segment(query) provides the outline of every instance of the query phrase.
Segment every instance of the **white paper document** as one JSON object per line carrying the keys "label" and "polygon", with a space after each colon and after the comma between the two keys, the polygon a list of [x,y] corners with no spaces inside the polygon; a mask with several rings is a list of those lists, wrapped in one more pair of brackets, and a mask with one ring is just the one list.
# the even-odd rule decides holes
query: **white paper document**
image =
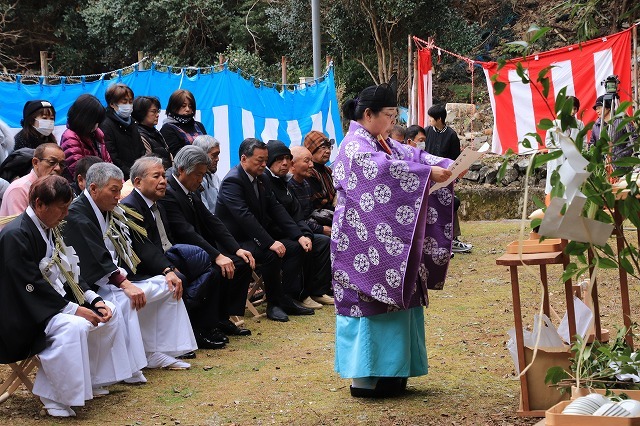
{"label": "white paper document", "polygon": [[429,191],[430,194],[439,189],[448,185],[456,179],[463,172],[469,169],[471,165],[485,154],[489,150],[489,146],[486,142],[481,148],[476,151],[469,147],[465,148],[454,162],[450,165],[449,169],[452,173],[451,177],[444,182],[434,184]]}

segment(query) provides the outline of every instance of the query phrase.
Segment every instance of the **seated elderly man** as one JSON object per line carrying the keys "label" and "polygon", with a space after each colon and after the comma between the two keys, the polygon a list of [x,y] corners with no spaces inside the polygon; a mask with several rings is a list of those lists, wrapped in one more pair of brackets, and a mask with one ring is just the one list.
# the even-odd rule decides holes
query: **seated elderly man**
{"label": "seated elderly man", "polygon": [[209,164],[201,185],[200,194],[203,202],[209,211],[213,214],[215,214],[215,210],[218,192],[221,183],[220,178],[216,175],[220,152],[220,142],[212,136],[208,135],[201,135],[194,138],[193,145],[201,148],[206,152],[210,159],[210,164]]}
{"label": "seated elderly man", "polygon": [[302,214],[311,230],[316,234],[322,234],[328,236],[331,234],[331,227],[332,217],[326,218],[327,222],[323,223],[319,223],[312,213],[315,210],[311,201],[313,191],[308,181],[312,174],[313,168],[313,163],[312,156],[309,150],[303,146],[293,146],[291,150],[292,157],[290,171],[292,177],[288,181],[288,188],[296,197],[300,205]]}
{"label": "seated elderly man", "polygon": [[334,187],[331,169],[326,165],[329,161],[335,140],[330,139],[321,132],[314,130],[307,134],[303,144],[312,154],[313,166],[310,177],[308,179],[313,191],[311,201],[315,209],[323,208],[334,210],[336,192]]}
{"label": "seated elderly man", "polygon": [[276,140],[270,140],[267,145],[268,151],[267,168],[264,173],[264,178],[270,180],[273,193],[279,202],[298,225],[303,235],[312,240],[312,250],[304,255],[303,276],[303,287],[298,294],[298,300],[302,300],[303,306],[314,309],[320,309],[324,303],[330,305],[334,303],[333,298],[327,295],[331,290],[330,237],[320,234],[314,234],[306,222],[303,216],[301,207],[295,195],[288,189],[287,180],[292,158],[291,151],[283,142]]}
{"label": "seated elderly man", "polygon": [[238,327],[228,319],[230,315],[244,315],[246,299],[252,269],[256,266],[252,253],[241,247],[218,217],[212,214],[204,205],[197,191],[207,171],[210,160],[205,151],[193,145],[189,145],[180,149],[174,159],[174,168],[173,175],[169,176],[165,196],[158,201],[166,211],[169,227],[174,243],[187,244],[200,247],[208,254],[214,266],[216,275],[220,274],[218,306],[209,312],[205,309],[199,314],[200,318],[196,325],[212,331],[216,340],[214,327],[228,335],[246,336],[250,334],[250,330]]}
{"label": "seated elderly man", "polygon": [[[167,185],[162,159],[154,156],[147,156],[135,161],[130,170],[130,176],[134,189],[121,203],[132,208],[142,215],[141,224],[147,232],[147,238],[134,238],[133,245],[135,251],[146,251],[145,245],[152,245],[149,249],[157,251],[165,261],[160,267],[165,268],[175,268],[174,272],[182,279],[184,289],[183,296],[199,349],[218,349],[225,346],[226,337],[217,331],[220,307],[225,311],[229,301],[220,299],[220,287],[234,286],[232,282],[222,283],[221,271],[219,267],[213,267],[209,254],[197,246],[185,244],[174,246],[170,223],[163,205],[157,202],[165,197]],[[138,273],[148,272],[144,260],[138,267]],[[228,322],[228,316],[222,320]]]}
{"label": "seated elderly man", "polygon": [[31,187],[27,210],[10,223],[0,234],[0,361],[4,363],[16,362],[38,353],[41,366],[36,376],[33,393],[39,396],[49,414],[58,417],[76,416],[71,406],[82,406],[95,395],[109,393],[102,387],[131,377],[132,369],[128,361],[124,326],[114,306],[94,293],[78,273],[77,258],[72,248],[64,245],[58,226],[67,214],[73,195],[67,180],[59,176],[46,176],[35,181]]}
{"label": "seated elderly man", "polygon": [[302,289],[302,263],[304,251],[311,251],[311,241],[301,231],[272,193],[269,180],[263,176],[268,156],[266,144],[254,138],[247,138],[241,144],[239,150],[240,164],[230,170],[222,182],[218,196],[216,212],[242,247],[252,252],[256,259],[261,265],[261,272],[265,285],[267,301],[267,317],[272,320],[284,322],[289,320],[288,315],[311,315],[315,311],[304,306],[292,296]]}
{"label": "seated elderly man", "polygon": [[40,145],[35,149],[32,164],[33,167],[30,173],[12,182],[6,190],[3,196],[0,208],[0,217],[12,216],[23,213],[29,205],[28,196],[30,187],[34,181],[40,177],[53,174],[61,175],[65,167],[65,158],[64,153],[60,147],[54,143],[46,143]]}
{"label": "seated elderly man", "polygon": [[[85,191],[71,204],[68,221],[72,226],[64,227],[64,240],[76,249],[79,257],[81,273],[86,280],[96,283],[100,295],[115,304],[123,314],[128,332],[127,346],[134,365],[138,366],[146,364],[148,368],[164,368],[179,369],[190,368],[189,364],[174,358],[196,349],[196,344],[184,303],[181,299],[181,281],[170,268],[160,269],[149,268],[155,275],[133,282],[127,276],[135,272],[140,259],[148,265],[163,265],[163,260],[156,258],[156,253],[134,253],[130,240],[136,237],[129,228],[130,224],[118,203],[122,186],[123,173],[118,167],[110,163],[96,163],[87,171]],[[141,372],[136,371],[133,381],[146,382]]]}

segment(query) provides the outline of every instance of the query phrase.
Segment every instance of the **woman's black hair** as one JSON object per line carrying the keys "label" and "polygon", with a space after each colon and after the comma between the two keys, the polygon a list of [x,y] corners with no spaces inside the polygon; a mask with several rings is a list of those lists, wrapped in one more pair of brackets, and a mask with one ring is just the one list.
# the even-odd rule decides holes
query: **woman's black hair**
{"label": "woman's black hair", "polygon": [[78,97],[68,110],[67,119],[67,127],[80,136],[89,136],[93,130],[96,123],[101,123],[105,117],[105,109],[100,102],[95,96],[88,94],[83,94]]}
{"label": "woman's black hair", "polygon": [[169,99],[167,106],[167,113],[178,114],[178,112],[182,106],[185,100],[189,100],[195,113],[196,107],[196,102],[194,97],[192,93],[185,89],[178,89],[172,93]]}
{"label": "woman's black hair", "polygon": [[161,109],[161,105],[160,101],[157,97],[153,96],[139,96],[134,99],[133,104],[133,109],[132,116],[138,123],[142,123],[152,106],[154,106],[159,109]]}
{"label": "woman's black hair", "polygon": [[55,116],[56,114],[54,108],[41,108],[30,114],[22,120],[23,133],[26,137],[24,138],[27,140],[46,140],[46,142],[57,143],[54,133],[52,133],[46,137],[41,134],[36,130],[34,126],[36,117],[44,111],[42,110],[49,110],[53,115],[53,119],[55,122]]}
{"label": "woman's black hair", "polygon": [[394,74],[390,82],[367,87],[361,91],[357,98],[346,101],[342,106],[342,110],[344,117],[350,120],[358,120],[362,118],[367,108],[376,114],[386,107],[397,107],[397,89],[396,91],[397,82]]}

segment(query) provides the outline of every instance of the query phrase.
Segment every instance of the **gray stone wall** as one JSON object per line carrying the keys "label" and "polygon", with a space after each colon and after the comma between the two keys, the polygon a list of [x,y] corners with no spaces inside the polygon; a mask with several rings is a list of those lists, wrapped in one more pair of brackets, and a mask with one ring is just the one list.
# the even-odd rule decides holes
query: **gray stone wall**
{"label": "gray stone wall", "polygon": [[[529,156],[517,156],[509,161],[504,176],[498,181],[498,171],[503,162],[503,156],[489,153],[471,166],[465,176],[459,180],[455,186],[455,192],[461,201],[459,216],[461,220],[482,220],[515,219],[521,218],[524,199],[526,171],[529,165]],[[478,149],[485,143],[491,143],[493,120],[490,105],[479,105],[477,109],[473,104],[458,104],[450,103],[445,106],[448,113],[447,124],[458,132],[462,149],[468,146]],[[527,214],[537,209],[532,200],[533,195],[544,201],[544,190],[546,177],[546,167],[537,169],[529,178],[529,186]]]}

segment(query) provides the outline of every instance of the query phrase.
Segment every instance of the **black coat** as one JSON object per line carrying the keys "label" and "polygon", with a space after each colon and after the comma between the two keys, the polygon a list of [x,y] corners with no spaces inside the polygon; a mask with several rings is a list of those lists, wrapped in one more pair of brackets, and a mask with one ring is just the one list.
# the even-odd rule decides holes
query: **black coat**
{"label": "black coat", "polygon": [[[119,265],[114,264],[110,253],[106,248],[98,220],[90,203],[85,194],[83,193],[72,202],[67,219],[67,225],[64,229],[64,238],[66,243],[73,246],[80,259],[80,268],[82,276],[90,283],[94,283],[104,277],[116,271],[117,266],[121,266],[128,271],[130,280],[141,280],[150,276],[159,275],[167,266],[168,261],[162,253],[158,253],[156,247],[151,244],[140,244],[136,253],[141,260],[141,264],[145,264],[144,269],[151,273],[132,275],[128,267],[121,260]],[[131,231],[132,240],[143,237]]]}
{"label": "black coat", "polygon": [[303,234],[295,222],[273,194],[270,181],[262,175],[257,177],[260,190],[260,199],[256,197],[252,184],[242,166],[238,165],[231,169],[222,182],[218,195],[216,213],[232,234],[239,241],[254,241],[258,247],[266,250],[279,238],[285,237],[295,241]]}
{"label": "black coat", "polygon": [[145,145],[145,153],[149,148],[152,154],[156,155],[162,159],[163,167],[167,169],[173,166],[173,159],[168,146],[162,134],[154,127],[149,127],[142,124],[138,124],[138,128],[143,145],[148,144],[148,149]]}
{"label": "black coat", "polygon": [[[194,138],[199,135],[203,135],[207,134],[203,124],[197,121],[193,121],[187,124],[182,124],[175,121],[170,122],[165,122],[161,128],[160,132],[164,138],[168,146],[171,153],[175,156],[181,148],[186,145],[190,145],[193,139]],[[187,140],[191,137],[191,141]]]}
{"label": "black coat", "polygon": [[46,143],[56,143],[55,137],[51,136],[42,136],[38,137],[33,135],[28,135],[23,128],[14,137],[14,150],[24,148],[28,148],[35,149],[40,145]]}
{"label": "black coat", "polygon": [[125,180],[129,178],[130,169],[134,162],[145,154],[145,150],[141,140],[137,124],[132,118],[130,124],[126,125],[119,120],[112,108],[107,108],[106,116],[100,127],[104,134],[104,140],[108,151],[111,157],[112,162],[122,170],[125,176]]}
{"label": "black coat", "polygon": [[[153,214],[140,194],[135,189],[126,197],[119,202],[134,209],[143,216],[143,222],[137,221],[147,232],[147,239],[137,234],[132,239],[134,252],[141,253],[145,256],[137,267],[136,275],[132,277],[135,281],[140,276],[153,276],[159,274],[173,264],[165,257],[160,236]],[[161,205],[158,205],[159,212],[165,226],[165,230],[170,242],[172,241],[167,218],[166,213]]]}
{"label": "black coat", "polygon": [[[33,221],[27,214],[23,213],[4,228],[0,235],[0,305],[0,363],[16,362],[41,352],[46,346],[44,330],[49,320],[66,306],[68,301],[55,290],[42,276],[39,266],[40,260],[46,256],[46,244]],[[85,291],[89,288],[82,280],[80,284]]]}
{"label": "black coat", "polygon": [[201,200],[199,194],[193,192],[193,206],[174,175],[168,177],[166,196],[159,201],[166,211],[169,225],[175,243],[189,244],[198,246],[207,251],[213,263],[222,251],[225,255],[234,254],[241,248],[237,242],[219,218],[208,210]]}
{"label": "black coat", "polygon": [[294,193],[289,190],[287,183],[284,179],[275,176],[267,170],[263,174],[263,178],[270,181],[273,193],[280,204],[284,207],[291,217],[298,225],[302,233],[309,238],[313,238],[313,233],[306,221],[303,215],[302,209],[298,200]]}

